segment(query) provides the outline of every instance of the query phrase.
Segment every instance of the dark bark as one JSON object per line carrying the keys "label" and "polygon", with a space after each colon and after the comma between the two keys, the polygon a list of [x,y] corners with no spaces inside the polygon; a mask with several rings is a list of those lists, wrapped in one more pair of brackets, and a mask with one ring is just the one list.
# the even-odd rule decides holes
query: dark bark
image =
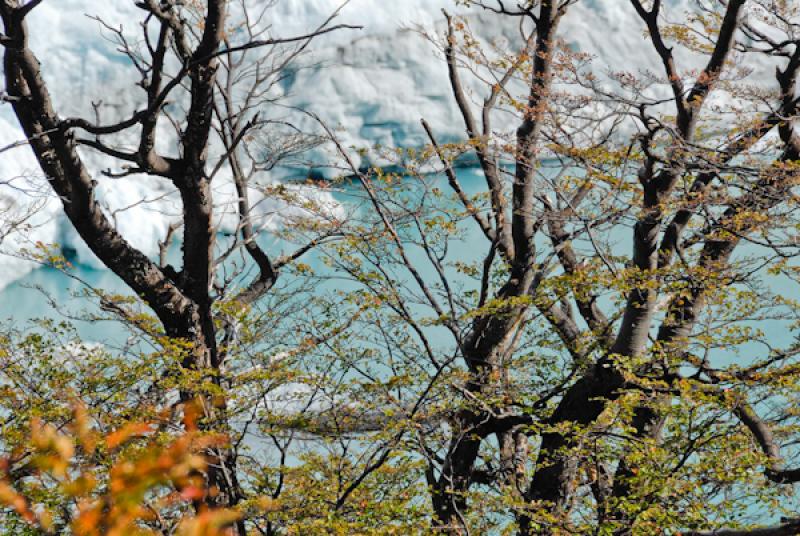
{"label": "dark bark", "polygon": [[[219,47],[225,12],[225,1],[209,1],[203,38],[195,51],[190,73],[192,102],[185,133],[183,156],[179,162],[168,162],[154,154],[155,114],[140,117],[143,128],[139,154],[143,168],[172,178],[182,195],[184,218],[184,267],[179,277],[171,277],[123,238],[103,213],[95,199],[95,183],[78,153],[73,131],[59,119],[41,74],[38,60],[27,45],[27,30],[23,18],[28,11],[12,0],[5,0],[0,7],[6,34],[4,64],[7,91],[13,98],[14,111],[25,133],[31,140],[31,147],[51,186],[61,199],[66,215],[94,254],[153,309],[168,336],[188,340],[192,348],[184,360],[184,367],[194,369],[215,369],[218,365],[210,289],[212,274],[214,231],[212,227],[212,202],[209,179],[204,173],[211,117],[215,63],[212,53]],[[219,447],[209,453],[212,459],[207,474],[208,493],[204,501],[209,506],[233,507],[241,499],[233,453],[227,447]],[[204,426],[226,430],[224,401],[205,399],[202,403],[206,412]],[[156,54],[155,73],[148,91],[149,101],[153,102],[158,94],[166,36],[163,29]],[[189,388],[181,390],[181,398],[186,404],[199,396]],[[242,524],[236,527],[241,535],[245,532]]]}
{"label": "dark bark", "polygon": [[[461,111],[469,138],[475,142],[475,150],[490,192],[495,225],[495,242],[511,268],[509,279],[494,297],[500,302],[529,297],[535,291],[538,269],[535,262],[536,252],[534,236],[539,224],[534,213],[534,175],[538,154],[537,144],[543,127],[544,109],[550,90],[557,23],[563,12],[556,3],[544,0],[538,19],[528,109],[517,133],[517,150],[510,226],[506,218],[508,208],[503,186],[498,175],[498,162],[489,153],[489,148],[479,139],[490,134],[489,115],[500,87],[506,83],[517,67],[512,67],[484,103],[483,130],[479,129],[460,81],[455,56],[455,35],[452,21],[448,15],[449,28],[446,54],[453,93]],[[436,527],[448,533],[461,534],[465,532],[462,513],[467,509],[465,493],[474,482],[474,472],[480,446],[484,438],[494,433],[503,433],[503,426],[485,411],[469,408],[458,412],[449,448],[432,491]],[[462,346],[462,352],[471,377],[466,389],[478,398],[490,393],[496,381],[500,357],[509,350],[512,334],[527,313],[527,306],[510,305],[503,310],[479,316],[473,322]]]}
{"label": "dark bark", "polygon": [[[779,169],[784,163],[796,161],[798,155],[797,140],[782,118],[795,116],[797,109],[797,100],[794,94],[800,61],[800,48],[796,48],[786,68],[776,74],[783,95],[778,111],[741,136],[723,152],[720,167],[753,145],[777,126],[787,146],[777,164],[778,172],[765,171],[752,193],[733,201],[719,222],[710,229],[711,236],[721,230],[731,232],[735,238],[727,240],[708,239],[697,263],[700,267],[713,273],[724,273],[731,255],[739,242],[739,237],[747,235],[752,229],[749,225],[739,228],[728,226],[741,211],[765,212],[782,201],[788,194],[791,175]],[[667,315],[658,332],[657,341],[661,354],[680,354],[686,346],[688,338],[704,305],[705,288],[702,282],[691,287],[689,297],[678,296],[670,304]],[[674,252],[679,251],[681,235],[694,212],[688,209],[680,209],[664,233],[659,253],[659,268],[667,268],[671,263]],[[656,407],[642,406],[636,408],[633,423],[636,437],[643,437],[658,441],[666,418]],[[633,476],[632,469],[623,457],[615,475],[613,496],[620,499],[631,494],[629,482]],[[699,175],[691,187],[690,196],[701,195],[717,173],[712,170]],[[618,511],[611,514],[623,526],[615,534],[628,535],[637,516]],[[767,477],[779,482],[784,478],[791,480],[791,470],[767,468]],[[740,407],[739,414],[757,438],[759,426],[752,426],[754,414]],[[678,376],[673,367],[664,371],[665,377]],[[768,448],[764,449],[771,456],[775,454]]]}
{"label": "dark bark", "polygon": [[[740,12],[746,0],[736,0],[729,3],[717,43],[706,67],[687,98],[684,94],[671,51],[662,41],[658,24],[660,2],[655,3],[651,11],[646,11],[638,0],[631,0],[635,8],[647,25],[655,49],[661,57],[665,71],[673,90],[677,112],[676,129],[678,136],[671,151],[672,160],[659,171],[654,172],[657,162],[650,156],[638,173],[643,189],[642,214],[634,226],[632,262],[644,277],[655,275],[658,265],[658,248],[664,214],[664,205],[687,166],[684,145],[691,141],[699,110],[712,87],[732,46]],[[617,369],[616,360],[637,356],[646,350],[658,291],[646,286],[636,286],[629,291],[620,327],[609,354],[591,367],[587,374],[568,389],[550,419],[551,424],[566,424],[585,428],[593,424],[607,406],[607,402],[616,398],[625,382],[622,372]],[[567,517],[576,481],[576,460],[568,450],[576,446],[573,439],[561,433],[543,433],[536,469],[526,496],[527,500],[547,505],[550,515]],[[520,518],[520,535],[532,535],[531,520],[524,513]],[[650,420],[640,412],[640,419]],[[642,422],[643,428],[654,428]]]}

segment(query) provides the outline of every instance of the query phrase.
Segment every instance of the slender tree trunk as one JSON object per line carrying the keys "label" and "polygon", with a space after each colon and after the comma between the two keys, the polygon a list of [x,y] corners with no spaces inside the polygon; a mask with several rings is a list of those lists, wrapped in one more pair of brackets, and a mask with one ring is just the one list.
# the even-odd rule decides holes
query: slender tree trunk
{"label": "slender tree trunk", "polygon": [[[7,90],[19,122],[30,141],[31,147],[52,188],[62,201],[65,213],[79,234],[96,255],[154,310],[168,336],[186,341],[191,347],[183,361],[184,369],[210,371],[210,381],[220,383],[220,371],[210,290],[213,268],[214,229],[212,224],[213,208],[210,183],[205,171],[216,65],[213,55],[220,43],[225,15],[225,0],[210,1],[202,40],[193,56],[194,65],[190,71],[192,104],[188,118],[182,159],[158,171],[173,180],[181,194],[184,217],[184,266],[179,278],[168,274],[125,240],[117,231],[96,202],[95,183],[79,154],[73,132],[63,125],[54,108],[37,59],[28,46],[27,29],[23,18],[29,12],[15,0],[2,0],[0,10],[5,30],[4,72]],[[207,473],[207,493],[202,502],[206,507],[235,507],[242,499],[235,454],[228,446],[218,446],[209,451],[210,464]],[[181,391],[181,402],[188,403],[199,398],[205,414],[202,426],[210,430],[228,432],[226,400],[209,396],[184,387]],[[152,163],[151,154],[144,150],[142,165],[146,171]],[[245,535],[244,525],[241,521],[235,528],[236,534]]]}

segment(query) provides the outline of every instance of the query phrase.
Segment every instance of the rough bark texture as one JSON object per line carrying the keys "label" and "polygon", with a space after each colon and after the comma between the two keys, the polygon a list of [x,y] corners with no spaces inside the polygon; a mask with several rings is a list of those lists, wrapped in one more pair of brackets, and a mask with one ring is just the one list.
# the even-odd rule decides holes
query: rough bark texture
{"label": "rough bark texture", "polygon": [[[180,192],[183,203],[184,227],[184,264],[179,277],[171,276],[127,242],[116,230],[96,202],[94,181],[79,154],[73,130],[59,119],[42,76],[38,60],[28,46],[28,36],[24,16],[28,13],[15,0],[5,0],[0,7],[6,35],[4,65],[7,90],[22,128],[31,141],[31,147],[52,188],[62,201],[65,213],[92,252],[153,309],[168,336],[188,341],[192,350],[184,358],[185,368],[215,371],[219,365],[210,291],[212,275],[214,236],[210,182],[205,171],[216,65],[215,52],[219,48],[224,24],[226,1],[208,1],[203,37],[190,59],[191,107],[187,119],[181,160],[169,161],[153,153],[156,110],[143,116],[143,132],[138,157],[141,168],[169,176]],[[203,502],[212,507],[233,507],[241,498],[234,455],[227,447],[219,447],[208,453],[212,459],[207,472],[207,494]],[[206,426],[216,430],[226,430],[224,401],[202,397]],[[154,102],[159,89],[165,38],[163,32],[154,79],[150,81],[149,99]],[[187,403],[200,396],[189,388],[181,392],[182,401]],[[242,535],[245,528],[241,525],[236,527]]]}

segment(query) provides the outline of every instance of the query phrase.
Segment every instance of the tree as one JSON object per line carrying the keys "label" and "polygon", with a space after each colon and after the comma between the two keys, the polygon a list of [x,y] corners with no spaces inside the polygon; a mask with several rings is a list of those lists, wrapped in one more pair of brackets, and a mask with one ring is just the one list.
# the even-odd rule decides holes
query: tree
{"label": "tree", "polygon": [[[423,120],[432,145],[420,155],[403,153],[405,179],[375,169],[359,170],[339,143],[346,169],[360,182],[364,206],[350,222],[355,229],[347,242],[327,246],[331,265],[360,285],[354,294],[377,300],[351,331],[358,346],[369,349],[363,359],[348,357],[361,389],[370,384],[370,407],[387,418],[370,421],[376,430],[400,430],[386,450],[410,450],[425,460],[435,529],[451,535],[513,530],[521,534],[699,534],[730,525],[729,534],[795,534],[798,524],[792,485],[799,473],[786,463],[796,440],[796,342],[775,335],[796,328],[797,305],[792,297],[797,250],[795,192],[800,144],[795,128],[800,42],[798,8],[790,3],[752,0],[700,1],[686,7],[633,0],[625,5],[639,24],[624,31],[644,32],[655,62],[646,69],[603,72],[588,50],[576,50],[558,30],[582,7],[578,1],[468,2],[493,15],[497,24],[519,24],[520,40],[507,46],[483,41],[471,31],[469,18],[448,17],[445,36],[430,36],[444,54],[454,97],[464,121],[466,142],[441,145]],[[477,164],[483,187],[470,191],[454,165],[469,155]],[[424,173],[437,159],[448,184]],[[775,79],[765,79],[752,64],[774,67]],[[759,523],[775,522],[771,528],[749,529],[747,512]]]}
{"label": "tree", "polygon": [[[337,218],[283,184],[265,190],[314,216],[292,219],[285,236],[300,242],[295,253],[275,260],[259,245],[249,186],[259,171],[322,141],[278,128],[284,119],[268,117],[271,85],[315,35],[335,28],[330,20],[306,37],[279,39],[263,34],[243,2],[141,2],[144,36],[136,43],[108,26],[141,78],[147,99],[140,111],[110,124],[58,117],[27,39],[25,19],[41,2],[2,2],[7,93],[36,157],[71,221],[95,254],[139,296],[131,298],[96,293],[104,307],[137,331],[141,343],[116,352],[80,345],[51,323],[46,333],[6,334],[4,384],[5,443],[18,447],[4,474],[5,503],[25,519],[26,484],[67,521],[76,508],[60,485],[31,486],[24,430],[34,416],[58,429],[75,420],[75,407],[91,408],[95,429],[109,434],[142,423],[165,422],[162,446],[180,442],[179,416],[199,398],[202,456],[184,476],[202,484],[191,505],[139,498],[168,521],[138,520],[138,524],[168,534],[188,512],[236,510],[235,533],[453,534],[790,534],[799,531],[794,485],[800,474],[788,461],[796,451],[798,383],[796,330],[797,226],[795,191],[800,147],[795,129],[800,44],[798,7],[774,0],[701,0],[685,5],[629,0],[630,31],[651,48],[652,65],[615,71],[567,41],[567,25],[591,12],[579,0],[465,1],[493,21],[519,28],[517,43],[487,42],[470,30],[471,19],[446,16],[446,33],[429,38],[440,47],[466,134],[464,143],[440,143],[432,126],[422,122],[431,144],[423,150],[380,148],[381,156],[399,161],[400,174],[359,167],[328,124],[319,129],[340,153],[345,180],[337,185],[348,202],[347,218]],[[181,220],[162,243],[159,263],[129,245],[100,206],[84,151],[96,151],[124,164],[115,173],[152,175],[173,185],[181,202]],[[225,169],[237,190],[237,237],[218,252],[211,183]],[[85,448],[77,459],[110,478],[118,461],[112,442],[111,455]],[[224,262],[239,247],[249,256],[256,277],[228,273]],[[169,237],[183,228],[180,270],[169,266]],[[313,249],[325,265],[316,270],[294,262]],[[40,260],[61,265],[59,253],[45,250]],[[475,172],[457,170],[460,159],[472,159]],[[153,319],[137,308],[140,298],[156,314]],[[750,65],[776,67],[774,79]],[[149,445],[150,435],[134,436],[133,445]]]}
{"label": "tree", "polygon": [[[174,2],[149,0],[135,3],[142,13],[139,38],[119,28],[104,25],[139,77],[130,84],[141,88],[139,109],[105,123],[99,106],[94,120],[61,117],[55,107],[37,57],[29,45],[27,19],[42,2],[9,0],[0,5],[4,29],[3,38],[6,102],[10,102],[49,185],[62,202],[65,214],[92,252],[129,287],[155,315],[155,321],[138,311],[136,300],[101,295],[102,304],[181,362],[178,371],[162,370],[162,374],[180,377],[171,388],[179,391],[182,406],[199,398],[203,412],[200,424],[204,430],[233,435],[227,396],[233,365],[228,359],[241,343],[241,320],[274,286],[284,268],[315,245],[335,233],[335,225],[306,229],[313,237],[293,253],[276,259],[261,248],[256,240],[260,222],[248,197],[257,188],[285,204],[302,203],[304,217],[326,214],[324,209],[292,188],[272,189],[256,184],[257,173],[314,145],[314,137],[301,134],[272,104],[278,96],[274,89],[290,64],[321,34],[344,28],[331,24],[335,14],[304,36],[274,37],[264,19],[273,2],[257,8],[245,1]],[[101,206],[95,173],[85,161],[88,153],[102,154],[113,162],[106,174],[111,178],[135,174],[160,178],[176,191],[182,212],[161,245],[160,260],[150,259],[119,232],[112,217]],[[237,506],[244,498],[234,443],[216,443],[207,446],[213,460],[204,467],[204,496],[195,504],[211,508]],[[233,243],[218,245],[214,178],[229,171],[237,192],[237,221]],[[223,263],[237,250],[245,250],[259,270],[246,282],[247,273]],[[180,268],[169,265],[170,240],[182,229]],[[169,404],[167,388],[149,394],[160,398],[156,405]],[[246,527],[240,519],[235,530],[242,535]]]}

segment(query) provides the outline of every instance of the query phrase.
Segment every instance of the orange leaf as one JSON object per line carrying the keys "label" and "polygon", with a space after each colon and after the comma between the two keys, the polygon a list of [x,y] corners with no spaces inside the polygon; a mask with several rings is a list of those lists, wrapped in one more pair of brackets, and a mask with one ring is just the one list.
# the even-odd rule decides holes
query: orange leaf
{"label": "orange leaf", "polygon": [[150,424],[142,423],[130,423],[115,431],[108,435],[106,439],[106,442],[109,449],[114,449],[132,437],[140,437],[152,432],[152,427]]}

